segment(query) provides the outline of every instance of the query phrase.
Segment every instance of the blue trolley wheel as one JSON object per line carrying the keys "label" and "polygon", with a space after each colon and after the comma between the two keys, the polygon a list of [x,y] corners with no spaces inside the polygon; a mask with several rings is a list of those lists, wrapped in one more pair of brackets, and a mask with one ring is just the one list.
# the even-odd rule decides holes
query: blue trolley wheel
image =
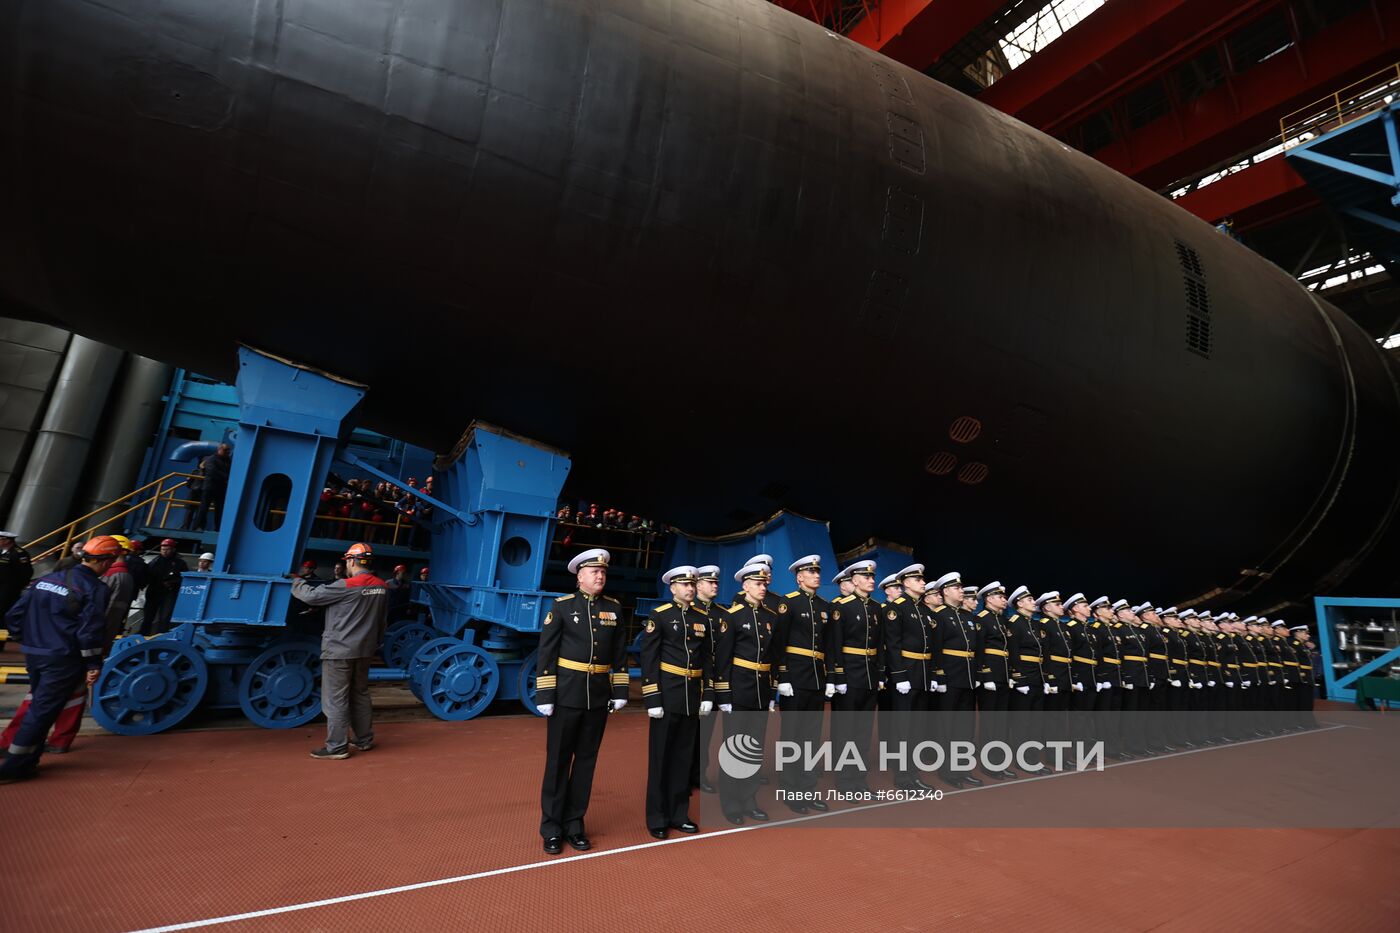
{"label": "blue trolley wheel", "polygon": [[208,667],[202,655],[191,645],[171,639],[160,638],[149,640],[122,639],[122,647],[108,658],[93,688],[93,717],[105,730],[122,735],[149,735],[171,728],[189,715],[204,697],[208,683]]}
{"label": "blue trolley wheel", "polygon": [[382,654],[385,664],[392,668],[407,668],[415,654],[423,644],[442,635],[434,629],[421,623],[414,622],[397,628],[385,635]]}
{"label": "blue trolley wheel", "polygon": [[291,640],[274,643],[258,655],[245,669],[239,682],[239,703],[248,719],[263,728],[283,729],[294,728],[308,723],[321,712],[320,682],[321,676],[319,645],[313,641]]}
{"label": "blue trolley wheel", "polygon": [[540,715],[536,699],[537,688],[536,684],[538,659],[538,650],[531,652],[522,662],[517,675],[518,698],[526,710],[535,715]]}
{"label": "blue trolley wheel", "polygon": [[410,689],[419,700],[423,700],[422,684],[430,663],[447,650],[462,644],[459,639],[443,637],[433,639],[423,644],[413,656],[407,668],[408,682]]}
{"label": "blue trolley wheel", "polygon": [[422,684],[423,699],[428,709],[441,720],[461,721],[473,718],[485,710],[495,697],[499,688],[500,674],[495,660],[485,651],[477,646],[460,643],[432,660],[424,674]]}

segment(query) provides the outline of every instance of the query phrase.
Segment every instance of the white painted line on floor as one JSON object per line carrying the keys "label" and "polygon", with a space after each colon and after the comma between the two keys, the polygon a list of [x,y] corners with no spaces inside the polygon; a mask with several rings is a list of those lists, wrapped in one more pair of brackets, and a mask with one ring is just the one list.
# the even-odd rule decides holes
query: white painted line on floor
{"label": "white painted line on floor", "polygon": [[[132,933],[163,933],[256,919],[488,878],[665,846],[710,839],[889,807],[932,802],[928,800],[894,800],[805,815],[637,844],[618,848],[594,851],[450,877],[236,914],[142,929]],[[1330,731],[1347,727],[1339,724],[1329,724],[1306,732],[1285,734],[1181,751],[1106,765],[1105,769],[1142,764]],[[1063,771],[986,784],[979,787],[945,791],[944,797],[1081,774],[1093,774],[1097,771]]]}

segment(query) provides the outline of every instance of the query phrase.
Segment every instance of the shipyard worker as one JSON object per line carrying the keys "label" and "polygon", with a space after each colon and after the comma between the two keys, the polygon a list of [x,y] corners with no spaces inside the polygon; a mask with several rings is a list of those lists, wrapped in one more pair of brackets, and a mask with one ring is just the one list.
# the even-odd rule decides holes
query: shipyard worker
{"label": "shipyard worker", "polygon": [[579,852],[591,848],[584,825],[597,758],[609,711],[626,706],[629,686],[626,632],[621,623],[621,607],[617,600],[604,594],[611,555],[606,549],[597,548],[583,551],[568,562],[568,570],[576,575],[576,592],[555,599],[543,621],[537,658],[536,701],[538,712],[547,718],[546,755],[542,784],[540,832],[545,853],[559,854],[565,839]]}
{"label": "shipyard worker", "polygon": [[[821,740],[825,702],[836,694],[836,684],[828,679],[826,628],[830,621],[830,604],[816,592],[821,583],[821,564],[819,554],[802,557],[790,564],[787,570],[794,574],[798,589],[787,593],[778,606],[779,623],[775,633],[775,647],[782,741],[815,752]],[[819,775],[813,768],[787,768],[783,772],[783,786],[790,794],[787,804],[794,812],[805,813],[809,808],[824,812],[829,806],[819,797],[805,800],[815,789]]]}
{"label": "shipyard worker", "polygon": [[212,571],[215,555],[211,552],[204,552],[197,558],[197,572],[206,573]]}
{"label": "shipyard worker", "polygon": [[368,752],[373,746],[372,706],[368,686],[368,671],[383,636],[390,595],[386,583],[371,571],[373,555],[370,545],[356,542],[343,555],[348,577],[320,587],[313,587],[295,573],[287,574],[293,581],[292,595],[309,606],[325,608],[325,625],[321,642],[322,704],[327,721],[326,744],[312,751],[310,756],[324,761],[349,758],[352,731],[354,748]]}
{"label": "shipyard worker", "polygon": [[83,684],[95,684],[107,645],[106,617],[109,591],[100,578],[124,550],[111,536],[95,536],[83,545],[79,564],[44,576],[23,592],[4,618],[12,636],[21,646],[30,683],[31,702],[0,765],[0,784],[35,776],[42,753],[44,739],[70,699]]}
{"label": "shipyard worker", "polygon": [[186,563],[177,553],[177,541],[167,537],[160,542],[157,557],[152,560],[148,567],[150,581],[147,588],[145,612],[140,634],[161,634],[169,629],[173,612],[179,593],[183,574],[189,569]]}
{"label": "shipyard worker", "polygon": [[725,746],[746,765],[740,777],[727,768],[720,769],[720,800],[725,817],[731,824],[742,825],[746,818],[761,822],[768,821],[768,814],[757,806],[756,796],[764,752],[768,716],[773,700],[772,672],[774,636],[779,616],[766,605],[768,574],[766,565],[751,562],[735,573],[735,580],[742,584],[741,599],[722,615],[716,630],[714,682],[716,698],[724,718]]}
{"label": "shipyard worker", "polygon": [[18,545],[18,533],[11,530],[0,530],[0,620],[14,604],[33,576],[30,553]]}
{"label": "shipyard worker", "polygon": [[[705,565],[697,568],[695,607],[706,616],[709,629],[709,645],[711,653],[711,663],[713,668],[717,626],[724,610],[714,601],[718,593],[720,568],[716,565]],[[698,748],[692,772],[692,786],[706,793],[716,793],[716,788],[710,781],[708,776],[715,726],[718,716],[705,716],[700,719]],[[712,689],[716,685],[711,681]]]}
{"label": "shipyard worker", "polygon": [[696,567],[684,565],[666,571],[661,581],[668,586],[673,600],[652,610],[642,634],[640,657],[643,697],[650,718],[648,772],[645,814],[648,831],[654,838],[664,839],[672,828],[691,835],[699,830],[688,812],[692,764],[698,740],[699,718],[712,713],[714,691],[709,630],[705,615],[693,606],[696,587]]}
{"label": "shipyard worker", "polygon": [[127,557],[130,552],[130,540],[120,534],[111,536],[121,549],[120,554],[104,573],[103,582],[109,587],[109,597],[106,617],[109,642],[123,634],[132,603],[136,596],[135,581],[126,564]]}

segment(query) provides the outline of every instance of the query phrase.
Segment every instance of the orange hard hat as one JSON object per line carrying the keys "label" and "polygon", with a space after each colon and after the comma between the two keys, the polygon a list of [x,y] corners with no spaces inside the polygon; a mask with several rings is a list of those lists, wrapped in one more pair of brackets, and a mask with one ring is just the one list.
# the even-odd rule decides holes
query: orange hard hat
{"label": "orange hard hat", "polygon": [[82,550],[85,556],[98,558],[105,557],[116,557],[120,555],[123,549],[122,545],[111,536],[99,535],[90,539],[82,545]]}
{"label": "orange hard hat", "polygon": [[353,544],[342,556],[346,559],[368,560],[374,557],[371,546],[362,542]]}

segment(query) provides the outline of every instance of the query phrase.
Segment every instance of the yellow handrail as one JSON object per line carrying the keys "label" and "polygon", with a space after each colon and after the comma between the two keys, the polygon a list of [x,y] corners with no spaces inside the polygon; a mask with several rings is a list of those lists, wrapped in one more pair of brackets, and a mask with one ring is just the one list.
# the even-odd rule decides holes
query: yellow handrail
{"label": "yellow handrail", "polygon": [[[31,558],[36,562],[58,552],[66,552],[75,539],[88,537],[115,521],[148,504],[186,485],[197,474],[173,471],[79,517],[46,534],[32,540],[25,547],[33,552],[42,542],[60,535],[64,536],[62,542],[49,547]],[[157,491],[149,497],[115,515],[110,516],[79,532],[78,527],[88,520],[137,497],[154,487]],[[183,477],[178,483],[168,489],[159,488],[167,481],[175,477]]]}
{"label": "yellow handrail", "polygon": [[1287,115],[1280,120],[1280,140],[1285,147],[1301,144],[1300,136],[1310,131],[1329,132],[1363,117],[1386,105],[1384,90],[1400,84],[1400,61],[1393,65],[1366,77]]}

